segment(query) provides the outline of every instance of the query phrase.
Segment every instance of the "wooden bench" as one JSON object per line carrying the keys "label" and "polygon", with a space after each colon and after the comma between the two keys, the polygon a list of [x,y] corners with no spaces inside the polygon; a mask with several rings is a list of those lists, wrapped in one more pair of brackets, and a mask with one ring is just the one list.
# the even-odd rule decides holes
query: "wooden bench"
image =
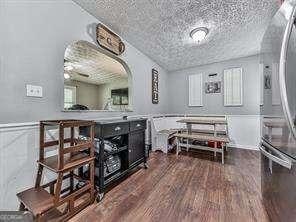
{"label": "wooden bench", "polygon": [[[178,155],[181,150],[181,147],[186,147],[188,152],[190,148],[202,150],[210,151],[214,152],[215,157],[217,152],[218,152],[222,154],[222,164],[224,164],[224,149],[227,149],[227,145],[230,141],[230,140],[227,135],[219,135],[215,136],[212,134],[197,133],[193,134],[181,133],[177,133],[173,135],[177,138],[177,146],[176,155]],[[198,145],[194,145],[189,143],[190,140],[195,141],[201,141],[205,142],[209,141],[213,141],[215,145],[215,147],[210,147]],[[217,148],[217,142],[221,142],[222,146],[221,148]],[[187,139],[187,143],[183,143],[182,139]]]}

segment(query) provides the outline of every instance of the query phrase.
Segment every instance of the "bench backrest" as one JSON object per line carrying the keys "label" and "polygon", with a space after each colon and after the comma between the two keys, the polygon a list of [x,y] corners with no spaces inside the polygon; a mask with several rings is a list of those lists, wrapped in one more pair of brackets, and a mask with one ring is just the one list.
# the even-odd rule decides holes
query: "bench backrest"
{"label": "bench backrest", "polygon": [[[202,116],[192,115],[188,115],[186,116],[168,116],[152,118],[154,129],[157,132],[164,130],[175,129],[186,129],[186,124],[176,122],[179,120],[186,118],[195,119],[193,118],[204,119],[211,119],[224,120],[227,118],[224,116]],[[213,130],[213,126],[209,125],[197,124],[199,125],[193,125],[193,130]],[[222,131],[227,133],[227,125],[217,125],[217,131]]]}
{"label": "bench backrest", "polygon": [[185,128],[186,126],[186,124],[176,122],[181,119],[185,117],[160,117],[158,118],[153,118],[153,124],[154,126],[156,131],[158,132],[162,130],[176,129]]}

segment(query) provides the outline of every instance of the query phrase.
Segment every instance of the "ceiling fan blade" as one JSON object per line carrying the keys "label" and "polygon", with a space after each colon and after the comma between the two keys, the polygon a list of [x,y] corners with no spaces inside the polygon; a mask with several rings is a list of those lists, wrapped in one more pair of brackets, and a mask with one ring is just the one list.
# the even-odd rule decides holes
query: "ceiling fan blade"
{"label": "ceiling fan blade", "polygon": [[89,78],[89,75],[80,73],[76,73],[79,75],[84,77]]}

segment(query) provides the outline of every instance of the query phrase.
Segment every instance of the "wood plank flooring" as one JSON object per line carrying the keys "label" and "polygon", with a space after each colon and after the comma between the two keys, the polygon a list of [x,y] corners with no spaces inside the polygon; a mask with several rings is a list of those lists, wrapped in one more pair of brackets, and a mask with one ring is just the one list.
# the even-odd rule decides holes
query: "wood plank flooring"
{"label": "wood plank flooring", "polygon": [[94,204],[72,218],[71,222],[89,222],[100,221],[117,222],[121,221],[136,222],[154,222],[162,221],[167,222],[192,221],[197,222],[201,221],[208,222],[250,222],[254,221],[261,222],[267,222],[268,218],[261,201],[260,188],[260,159],[259,152],[246,150],[234,149],[229,149],[225,159],[225,165],[222,165],[219,159],[215,161],[213,155],[202,152],[187,154],[185,152],[177,157],[174,154],[166,155],[162,153],[152,153],[149,159],[149,170],[140,169],[119,184],[108,192],[102,202]]}

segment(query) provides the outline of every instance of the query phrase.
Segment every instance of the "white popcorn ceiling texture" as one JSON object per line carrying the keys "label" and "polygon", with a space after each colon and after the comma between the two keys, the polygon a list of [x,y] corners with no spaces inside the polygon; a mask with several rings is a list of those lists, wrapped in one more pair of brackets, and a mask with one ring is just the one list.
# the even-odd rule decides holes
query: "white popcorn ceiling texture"
{"label": "white popcorn ceiling texture", "polygon": [[[108,26],[129,42],[151,58],[164,68],[170,71],[241,57],[243,57],[256,54],[260,52],[260,44],[265,30],[270,20],[279,7],[279,0],[119,0],[72,0]],[[197,44],[190,38],[189,34],[192,29],[202,26],[207,27],[210,31],[205,41],[201,44]]]}

